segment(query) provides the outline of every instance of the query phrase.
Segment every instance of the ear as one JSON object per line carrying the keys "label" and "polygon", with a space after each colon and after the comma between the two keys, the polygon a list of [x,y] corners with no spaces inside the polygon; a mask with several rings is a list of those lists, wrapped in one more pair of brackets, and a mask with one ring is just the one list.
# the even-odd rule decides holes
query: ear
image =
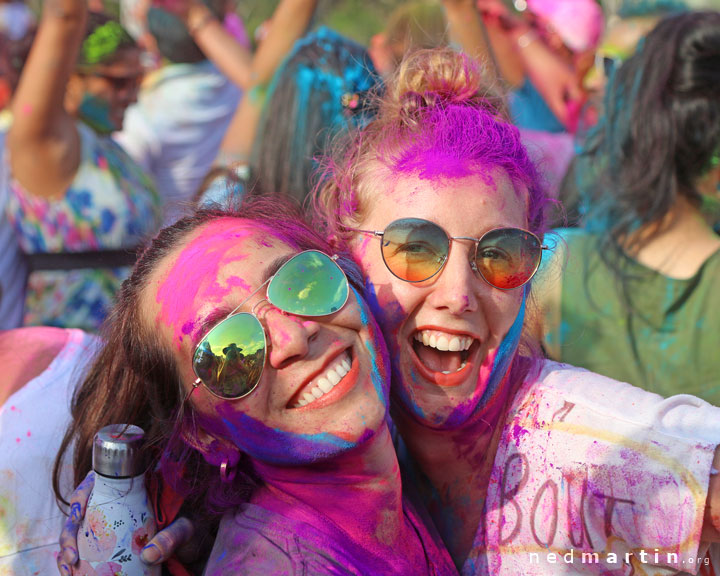
{"label": "ear", "polygon": [[328,243],[333,250],[336,250],[342,244],[337,234],[338,233],[333,232],[328,235],[327,240]]}

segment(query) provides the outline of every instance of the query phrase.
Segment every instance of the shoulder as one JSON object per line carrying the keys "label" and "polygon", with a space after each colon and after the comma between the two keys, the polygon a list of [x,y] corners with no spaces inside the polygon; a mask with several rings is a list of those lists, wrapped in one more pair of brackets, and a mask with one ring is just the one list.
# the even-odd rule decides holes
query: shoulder
{"label": "shoulder", "polygon": [[560,363],[545,361],[537,378],[526,383],[519,394],[540,396],[548,403],[566,407],[570,406],[588,422],[601,428],[609,429],[615,424],[654,430],[658,433],[677,438],[713,444],[720,444],[720,409],[694,396],[684,394],[672,396],[668,398],[587,370]]}
{"label": "shoulder", "polygon": [[13,394],[41,375],[53,368],[60,370],[67,364],[77,366],[91,358],[98,338],[78,330],[43,327],[27,327],[0,332],[0,364],[3,368],[3,384],[0,388],[0,406]]}

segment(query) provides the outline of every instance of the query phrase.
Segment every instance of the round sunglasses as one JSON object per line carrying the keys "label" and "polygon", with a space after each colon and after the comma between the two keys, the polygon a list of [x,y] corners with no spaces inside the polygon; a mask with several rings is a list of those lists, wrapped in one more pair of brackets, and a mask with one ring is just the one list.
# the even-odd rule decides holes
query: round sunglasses
{"label": "round sunglasses", "polygon": [[447,262],[452,241],[465,240],[475,243],[475,249],[470,266],[491,286],[503,290],[518,288],[528,282],[537,271],[541,261],[542,250],[549,248],[542,244],[536,235],[524,229],[508,227],[489,230],[481,238],[449,236],[443,228],[428,220],[413,218],[404,218],[392,222],[382,231],[350,229],[362,233],[380,237],[382,258],[389,271],[400,280],[415,283],[425,281],[438,274]]}
{"label": "round sunglasses", "polygon": [[328,316],[342,309],[347,301],[349,293],[348,278],[335,261],[337,257],[331,257],[319,251],[309,250],[297,254],[284,263],[271,278],[267,280],[202,338],[195,348],[192,361],[193,370],[197,378],[193,384],[193,388],[204,385],[211,394],[222,399],[240,399],[254,391],[260,380],[264,369],[267,346],[265,330],[254,312],[256,305],[250,313],[237,311],[267,285],[265,300],[283,312],[299,316]]}

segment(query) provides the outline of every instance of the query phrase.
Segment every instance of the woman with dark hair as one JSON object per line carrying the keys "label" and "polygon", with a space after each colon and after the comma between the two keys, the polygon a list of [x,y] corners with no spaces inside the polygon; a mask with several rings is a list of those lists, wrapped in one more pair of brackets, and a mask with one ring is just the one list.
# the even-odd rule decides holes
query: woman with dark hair
{"label": "woman with dark hair", "polygon": [[108,135],[121,127],[126,107],[135,100],[143,72],[140,62],[140,51],[118,22],[106,16],[87,12],[85,0],[51,0],[45,3],[37,34],[12,101],[13,120],[6,140],[10,175],[8,213],[29,266],[24,324],[76,327],[92,331],[98,329],[133,258],[132,252],[144,237],[157,229],[159,201],[152,184],[139,167]]}
{"label": "woman with dark hair", "polygon": [[326,153],[334,137],[351,129],[364,126],[373,115],[370,94],[381,83],[366,48],[324,27],[299,41],[276,73],[271,84],[253,149],[250,164],[250,189],[258,193],[285,195],[302,203],[313,186],[312,176],[317,168],[317,160]]}
{"label": "woman with dark hair", "polygon": [[579,166],[599,168],[599,177],[592,183],[585,229],[559,230],[558,250],[537,293],[543,306],[544,344],[549,356],[637,385],[664,396],[687,392],[720,406],[720,332],[713,327],[720,325],[720,239],[711,226],[720,219],[720,25],[719,12],[689,12],[667,17],[648,35],[640,49],[615,72],[607,91],[604,118]]}
{"label": "woman with dark hair", "polygon": [[[73,454],[75,482],[79,483],[90,469],[93,434],[112,421],[137,424],[147,430],[149,459],[163,483],[185,498],[185,504],[197,517],[223,518],[205,574],[455,574],[446,550],[438,545],[409,500],[401,492],[399,470],[387,422],[389,375],[384,343],[362,299],[362,280],[358,269],[345,253],[337,254],[292,211],[262,197],[238,209],[199,212],[163,230],[142,255],[118,295],[118,303],[109,319],[105,343],[75,394],[72,409],[73,421],[65,436],[56,463],[54,486],[58,499],[65,498],[59,476],[63,460]],[[57,562],[63,573],[70,573],[64,549]]]}

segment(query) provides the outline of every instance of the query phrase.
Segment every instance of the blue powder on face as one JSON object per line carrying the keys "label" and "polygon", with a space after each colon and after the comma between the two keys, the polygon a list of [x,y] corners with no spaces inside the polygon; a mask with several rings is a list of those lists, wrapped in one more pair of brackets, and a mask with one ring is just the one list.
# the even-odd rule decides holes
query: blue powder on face
{"label": "blue powder on face", "polygon": [[526,302],[528,290],[526,286],[523,290],[523,298],[517,315],[512,325],[500,344],[483,395],[470,410],[471,400],[456,407],[447,419],[446,424],[451,427],[457,427],[486,407],[497,392],[502,381],[509,369],[518,347],[523,327]]}
{"label": "blue powder on face", "polygon": [[268,427],[247,415],[239,412],[236,422],[232,422],[225,418],[223,422],[230,433],[235,444],[252,458],[269,464],[282,465],[304,465],[328,459],[353,449],[357,447],[367,435],[366,431],[358,442],[350,442],[328,433],[306,434],[299,434]]}

